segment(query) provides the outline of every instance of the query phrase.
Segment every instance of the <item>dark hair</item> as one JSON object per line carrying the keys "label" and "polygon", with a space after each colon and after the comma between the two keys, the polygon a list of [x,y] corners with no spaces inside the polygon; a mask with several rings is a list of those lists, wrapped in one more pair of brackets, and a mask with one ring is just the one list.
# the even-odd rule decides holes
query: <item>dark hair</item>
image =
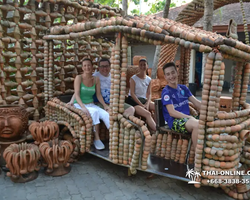
{"label": "dark hair", "polygon": [[141,58],[139,61],[139,63],[143,61],[147,63],[148,64],[147,60],[145,58]]}
{"label": "dark hair", "polygon": [[84,61],[90,61],[90,62],[93,67],[93,63],[91,59],[89,58],[85,58],[82,60],[82,64]]}
{"label": "dark hair", "polygon": [[89,61],[93,67],[93,63],[91,59],[89,58],[83,58],[82,60],[82,64],[84,61]]}
{"label": "dark hair", "polygon": [[165,75],[165,69],[170,67],[174,67],[177,72],[177,68],[174,62],[168,62],[170,63],[166,63],[163,67],[163,72]]}
{"label": "dark hair", "polygon": [[101,58],[99,61],[98,65],[100,68],[100,63],[102,62],[106,62],[106,60],[109,64],[110,66],[110,60],[106,58]]}

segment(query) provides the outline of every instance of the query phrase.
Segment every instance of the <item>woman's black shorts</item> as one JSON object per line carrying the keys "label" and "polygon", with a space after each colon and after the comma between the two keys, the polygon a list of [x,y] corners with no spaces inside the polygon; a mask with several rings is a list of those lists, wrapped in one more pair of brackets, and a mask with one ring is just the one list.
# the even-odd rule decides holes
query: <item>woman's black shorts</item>
{"label": "woman's black shorts", "polygon": [[[127,96],[129,97],[125,100],[126,103],[132,106],[137,106],[138,104],[138,103],[134,101],[134,100],[131,96]],[[148,101],[144,98],[138,98],[141,103],[144,104]]]}

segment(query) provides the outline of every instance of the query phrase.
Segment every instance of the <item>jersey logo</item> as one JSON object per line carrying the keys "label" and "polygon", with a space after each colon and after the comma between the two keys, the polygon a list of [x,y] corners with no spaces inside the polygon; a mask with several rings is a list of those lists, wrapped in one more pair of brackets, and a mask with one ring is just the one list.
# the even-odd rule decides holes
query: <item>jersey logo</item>
{"label": "jersey logo", "polygon": [[183,90],[181,90],[181,95],[184,96],[185,96],[185,91]]}
{"label": "jersey logo", "polygon": [[170,97],[167,95],[165,95],[164,98],[165,101],[169,101]]}

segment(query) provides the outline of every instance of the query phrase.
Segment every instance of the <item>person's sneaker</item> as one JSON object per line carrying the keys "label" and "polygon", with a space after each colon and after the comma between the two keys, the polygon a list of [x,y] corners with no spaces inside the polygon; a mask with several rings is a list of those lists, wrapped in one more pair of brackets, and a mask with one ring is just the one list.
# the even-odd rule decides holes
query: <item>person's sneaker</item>
{"label": "person's sneaker", "polygon": [[97,150],[101,150],[105,148],[105,147],[101,140],[94,140],[94,145]]}

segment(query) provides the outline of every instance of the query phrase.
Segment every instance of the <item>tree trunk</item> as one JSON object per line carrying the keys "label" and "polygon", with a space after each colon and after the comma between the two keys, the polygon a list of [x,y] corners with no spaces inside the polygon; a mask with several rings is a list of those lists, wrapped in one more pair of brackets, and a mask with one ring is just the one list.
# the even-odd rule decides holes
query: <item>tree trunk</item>
{"label": "tree trunk", "polygon": [[168,18],[170,5],[171,4],[171,0],[166,0],[166,1],[163,12],[163,18]]}
{"label": "tree trunk", "polygon": [[161,45],[157,45],[156,48],[154,57],[152,69],[151,76],[152,79],[156,79],[157,73],[157,68],[159,60],[161,49]]}
{"label": "tree trunk", "polygon": [[[212,0],[204,0],[204,19],[203,30],[210,31],[212,32],[213,30],[213,17],[214,5],[214,1]],[[203,85],[204,79],[204,71],[206,59],[207,53],[203,53],[202,66],[202,71],[201,82]]]}
{"label": "tree trunk", "polygon": [[[161,50],[161,46],[159,45],[157,46],[156,47],[153,63],[152,70],[151,78],[153,79],[156,79],[157,71],[158,64]],[[170,3],[171,5],[171,0],[166,0],[165,5],[163,12],[163,18],[167,18],[169,13]]]}
{"label": "tree trunk", "polygon": [[213,29],[213,25],[212,20],[213,22],[213,17],[214,5],[213,0],[204,0],[204,20],[203,29],[207,31],[212,31]]}
{"label": "tree trunk", "polygon": [[125,17],[127,15],[128,5],[128,0],[122,0],[122,8],[124,12]]}

